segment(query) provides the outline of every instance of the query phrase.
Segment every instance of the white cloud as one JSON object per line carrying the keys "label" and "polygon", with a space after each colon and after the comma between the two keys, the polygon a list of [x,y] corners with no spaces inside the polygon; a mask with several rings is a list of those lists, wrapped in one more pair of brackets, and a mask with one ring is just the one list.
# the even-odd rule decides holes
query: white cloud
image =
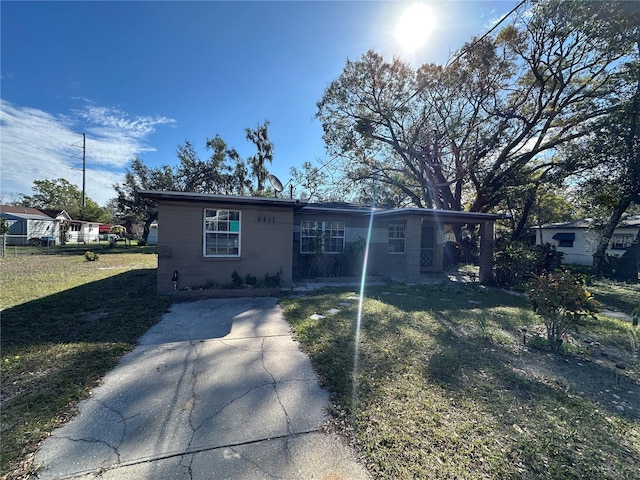
{"label": "white cloud", "polygon": [[160,116],[136,116],[123,111],[119,108],[98,106],[85,99],[83,107],[71,111],[70,115],[55,115],[33,108],[18,106],[0,99],[0,164],[1,191],[7,197],[19,193],[30,194],[34,180],[48,180],[64,178],[82,189],[82,146],[83,140],[81,132],[86,133],[86,194],[101,206],[116,195],[111,185],[122,180],[124,170],[134,157],[156,149],[148,144],[148,140],[158,126],[175,124],[175,120]]}

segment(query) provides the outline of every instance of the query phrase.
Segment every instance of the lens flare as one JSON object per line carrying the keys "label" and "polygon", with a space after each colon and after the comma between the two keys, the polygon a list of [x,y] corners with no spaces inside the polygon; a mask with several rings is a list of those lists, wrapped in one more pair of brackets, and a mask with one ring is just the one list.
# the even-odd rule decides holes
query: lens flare
{"label": "lens flare", "polygon": [[409,52],[413,52],[423,46],[426,42],[432,30],[434,22],[432,12],[426,5],[419,3],[415,3],[408,7],[404,12],[400,18],[395,31],[396,40],[403,49]]}
{"label": "lens flare", "polygon": [[368,228],[361,279],[359,301],[355,334],[354,363],[352,375],[352,401],[351,412],[355,425],[355,419],[357,410],[358,398],[358,384],[360,333],[362,320],[364,293],[366,282],[368,259],[371,236],[377,193],[377,186],[374,190]]}

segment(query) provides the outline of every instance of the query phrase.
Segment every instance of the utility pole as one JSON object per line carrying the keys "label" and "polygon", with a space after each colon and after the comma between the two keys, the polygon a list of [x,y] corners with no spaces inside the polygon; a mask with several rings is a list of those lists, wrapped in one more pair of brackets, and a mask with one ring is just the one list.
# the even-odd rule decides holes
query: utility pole
{"label": "utility pole", "polygon": [[83,213],[86,206],[86,137],[85,133],[82,133],[83,137],[83,166],[82,189],[82,205]]}

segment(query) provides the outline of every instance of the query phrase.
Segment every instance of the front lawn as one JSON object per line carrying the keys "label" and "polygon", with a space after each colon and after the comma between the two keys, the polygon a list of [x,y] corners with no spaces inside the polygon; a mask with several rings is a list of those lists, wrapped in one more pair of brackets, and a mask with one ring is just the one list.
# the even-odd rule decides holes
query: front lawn
{"label": "front lawn", "polygon": [[0,260],[1,278],[0,300],[2,333],[0,364],[2,380],[0,475],[15,479],[28,474],[30,459],[38,444],[46,435],[73,415],[75,403],[86,396],[105,373],[114,367],[121,356],[134,347],[138,338],[152,325],[158,321],[169,302],[156,294],[156,255],[118,252],[100,254],[98,261],[88,262],[82,254],[59,256],[44,255],[8,256]]}
{"label": "front lawn", "polygon": [[[355,359],[355,331],[358,315],[358,300],[355,291],[329,290],[310,296],[281,299],[281,306],[304,350],[308,353],[323,384],[332,392],[334,406],[331,427],[348,436],[357,447],[371,473],[377,478],[400,479],[430,478],[489,479],[637,479],[640,462],[640,373],[631,342],[620,340],[631,327],[625,321],[601,317],[601,322],[583,325],[566,340],[567,352],[561,356],[531,347],[532,336],[541,331],[538,320],[523,297],[474,285],[445,284],[440,286],[367,288],[363,305],[355,386],[352,381]],[[616,378],[614,362],[625,361],[627,375]]]}

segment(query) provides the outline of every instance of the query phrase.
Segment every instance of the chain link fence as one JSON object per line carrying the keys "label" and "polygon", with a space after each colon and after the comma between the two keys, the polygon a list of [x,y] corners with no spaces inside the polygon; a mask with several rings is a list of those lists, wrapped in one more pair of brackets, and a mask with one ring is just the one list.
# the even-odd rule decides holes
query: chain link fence
{"label": "chain link fence", "polygon": [[51,255],[69,253],[81,253],[88,250],[105,248],[113,245],[109,241],[108,237],[100,237],[95,241],[91,242],[87,242],[80,240],[73,242],[66,242],[63,246],[51,239],[44,238],[34,239],[30,239],[25,235],[0,235],[0,258],[15,256],[38,255]]}

